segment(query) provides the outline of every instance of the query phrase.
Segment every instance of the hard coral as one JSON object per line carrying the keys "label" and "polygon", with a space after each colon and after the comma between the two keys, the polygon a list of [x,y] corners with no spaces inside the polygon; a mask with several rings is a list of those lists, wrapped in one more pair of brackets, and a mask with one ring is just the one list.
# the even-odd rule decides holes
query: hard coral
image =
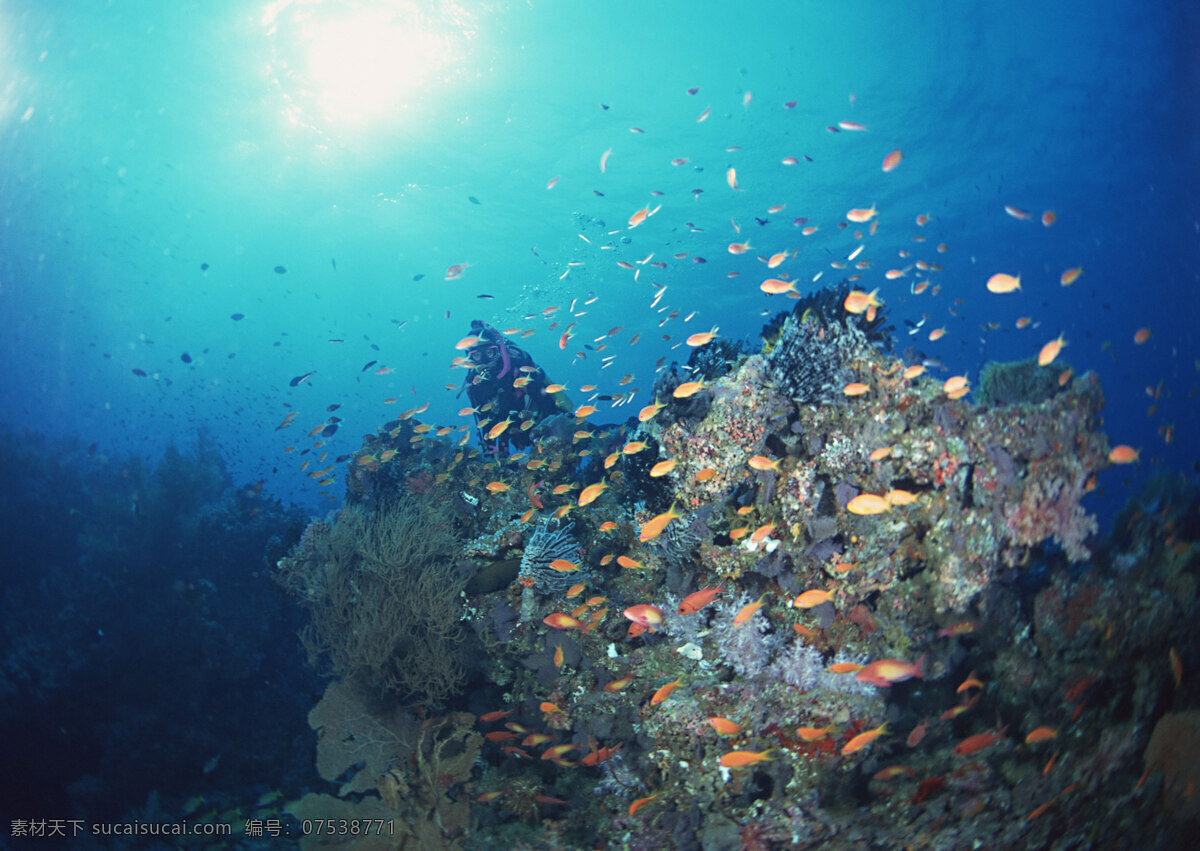
{"label": "hard coral", "polygon": [[778,391],[802,405],[815,404],[830,404],[843,400],[842,388],[849,379],[844,366],[845,355],[842,340],[841,326],[836,323],[825,326],[813,320],[805,320],[792,315],[783,325],[779,339],[767,359],[767,375]]}
{"label": "hard coral", "polygon": [[579,543],[571,534],[574,523],[564,524],[556,518],[550,518],[541,521],[526,545],[519,573],[519,580],[523,585],[532,587],[541,594],[553,594],[565,590],[586,575],[584,571],[562,572],[549,567],[553,562],[560,559],[577,562],[580,557]]}

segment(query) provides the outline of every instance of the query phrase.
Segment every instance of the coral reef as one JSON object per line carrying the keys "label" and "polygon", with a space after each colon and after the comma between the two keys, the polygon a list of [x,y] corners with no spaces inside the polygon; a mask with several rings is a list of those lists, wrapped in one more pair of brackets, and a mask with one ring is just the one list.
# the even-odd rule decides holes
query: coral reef
{"label": "coral reef", "polygon": [[[478,507],[443,517],[442,556],[459,577],[480,576],[449,620],[469,623],[484,659],[443,694],[480,714],[477,764],[453,775],[470,785],[473,842],[524,847],[654,847],[700,842],[715,847],[959,845],[1039,845],[1065,833],[1083,845],[1101,835],[1125,842],[1148,817],[1164,835],[1193,818],[1187,783],[1156,737],[1143,792],[1137,789],[1136,763],[1158,718],[1187,706],[1182,672],[1170,689],[1163,659],[1194,666],[1200,646],[1180,625],[1195,615],[1200,527],[1189,518],[1200,498],[1160,482],[1153,512],[1129,513],[1119,546],[1101,540],[1087,500],[1108,463],[1099,380],[1091,373],[1046,389],[1042,372],[1019,365],[990,372],[987,406],[948,396],[943,382],[890,355],[882,317],[844,317],[845,287],[823,293],[765,332],[766,352],[746,356],[731,346],[661,372],[654,393],[663,407],[628,430],[588,430],[561,417],[537,425],[538,454],[489,465],[467,452],[422,484],[431,501],[469,492]],[[375,526],[412,498],[368,490],[372,499],[314,526],[280,569],[283,585],[318,611],[329,581],[307,575],[357,569],[364,545],[329,547],[342,538],[371,542]],[[392,762],[375,788],[394,805],[418,794],[412,773]],[[409,453],[389,481],[411,493],[415,475],[447,451],[435,444]],[[704,389],[681,401],[671,391],[703,374]],[[593,503],[578,505],[579,491],[604,482]],[[1167,725],[1162,733],[1190,747],[1190,733]],[[356,748],[363,734],[345,730],[341,744]],[[662,476],[648,473],[662,459],[676,462]],[[841,391],[852,380],[867,389],[851,397]],[[1172,817],[1149,814],[1156,801],[1173,811]],[[399,649],[375,632],[391,660]],[[553,571],[555,558],[584,569]]]}

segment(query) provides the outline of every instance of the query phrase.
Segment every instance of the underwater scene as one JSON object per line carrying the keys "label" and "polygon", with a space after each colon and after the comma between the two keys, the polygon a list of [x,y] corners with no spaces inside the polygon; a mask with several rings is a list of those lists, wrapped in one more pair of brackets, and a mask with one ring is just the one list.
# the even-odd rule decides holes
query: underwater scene
{"label": "underwater scene", "polygon": [[1,848],[608,849],[1175,849],[1200,830],[1200,345],[1200,6],[1165,2],[582,2],[578,0],[85,0],[66,4],[0,0],[0,460],[9,484],[0,491]]}

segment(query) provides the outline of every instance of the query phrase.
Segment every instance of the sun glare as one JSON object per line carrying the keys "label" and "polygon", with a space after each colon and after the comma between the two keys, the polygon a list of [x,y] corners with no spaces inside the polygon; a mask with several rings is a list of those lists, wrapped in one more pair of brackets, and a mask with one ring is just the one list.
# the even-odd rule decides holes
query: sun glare
{"label": "sun glare", "polygon": [[432,7],[403,0],[373,0],[369,3],[275,0],[265,8],[261,20],[273,52],[269,70],[285,101],[284,113],[291,123],[315,127],[332,123],[359,124],[387,120],[430,94],[461,61],[464,42],[474,35],[473,19],[455,3]]}
{"label": "sun glare", "polygon": [[359,120],[402,109],[443,65],[447,47],[437,36],[388,19],[385,15],[365,14],[355,18],[323,26],[314,34],[308,55],[308,77],[322,111],[331,116]]}

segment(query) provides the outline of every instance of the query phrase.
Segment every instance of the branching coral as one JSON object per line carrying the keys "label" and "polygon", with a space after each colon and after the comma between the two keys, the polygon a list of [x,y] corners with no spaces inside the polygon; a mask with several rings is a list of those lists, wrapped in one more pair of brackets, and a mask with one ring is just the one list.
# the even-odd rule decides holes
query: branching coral
{"label": "branching coral", "polygon": [[360,506],[348,506],[312,545],[311,553],[300,552],[280,563],[279,571],[292,575],[301,567],[308,572],[302,584],[293,575],[288,584],[301,585],[312,612],[312,621],[301,635],[312,661],[325,656],[335,674],[354,676],[370,687],[438,703],[457,691],[465,676],[464,632],[460,623],[460,594],[465,582],[446,565],[455,548],[455,538],[438,502],[399,497],[383,513],[370,513]]}

